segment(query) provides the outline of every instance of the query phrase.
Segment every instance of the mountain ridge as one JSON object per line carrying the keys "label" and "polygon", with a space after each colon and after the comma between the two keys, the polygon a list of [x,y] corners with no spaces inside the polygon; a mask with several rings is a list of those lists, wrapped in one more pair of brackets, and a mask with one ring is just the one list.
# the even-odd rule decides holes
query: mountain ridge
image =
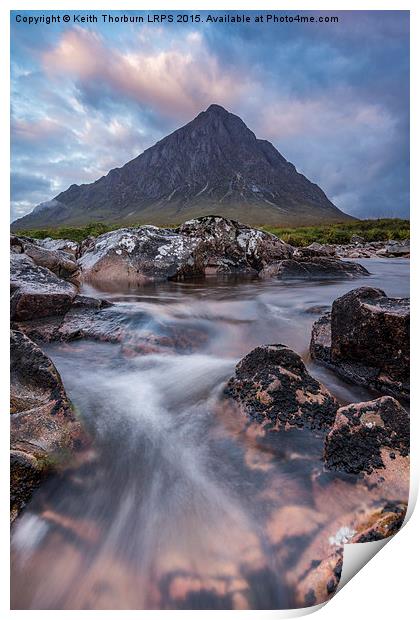
{"label": "mountain ridge", "polygon": [[13,222],[12,229],[21,230],[33,228],[84,225],[91,222],[116,223],[123,225],[148,223],[162,225],[174,224],[210,213],[236,219],[252,225],[262,224],[291,225],[336,222],[354,218],[340,211],[317,185],[298,172],[293,164],[287,161],[269,141],[257,138],[242,119],[216,104],[212,104],[187,124],[171,133],[119,168],[115,168],[92,183],[79,185],[74,184],[51,200],[37,205],[31,213]]}

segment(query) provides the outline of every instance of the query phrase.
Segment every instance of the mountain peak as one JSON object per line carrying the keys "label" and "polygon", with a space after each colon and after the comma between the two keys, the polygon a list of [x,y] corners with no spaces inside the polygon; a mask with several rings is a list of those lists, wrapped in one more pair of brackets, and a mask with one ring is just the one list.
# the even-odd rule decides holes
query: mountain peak
{"label": "mountain peak", "polygon": [[205,113],[209,113],[221,115],[226,115],[230,113],[220,105],[212,103],[205,111]]}
{"label": "mountain peak", "polygon": [[14,230],[55,225],[79,225],[96,221],[125,225],[147,223],[169,225],[211,213],[239,220],[247,224],[297,225],[341,221],[348,218],[331,203],[321,189],[296,171],[295,167],[284,158],[271,143],[257,138],[240,117],[213,103],[188,124],[169,135],[120,168],[113,169],[110,173],[93,183],[78,186],[74,185],[44,205],[14,223]]}

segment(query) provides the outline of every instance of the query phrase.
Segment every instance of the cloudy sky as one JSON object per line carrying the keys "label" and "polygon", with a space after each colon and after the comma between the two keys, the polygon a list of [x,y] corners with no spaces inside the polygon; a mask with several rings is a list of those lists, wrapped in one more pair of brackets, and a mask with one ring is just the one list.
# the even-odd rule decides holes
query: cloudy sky
{"label": "cloudy sky", "polygon": [[[336,12],[339,24],[192,24],[65,24],[28,26],[14,20],[19,11],[11,14],[12,57],[12,96],[11,107],[12,137],[12,219],[25,214],[41,201],[48,200],[70,185],[94,181],[112,168],[120,166],[215,102],[240,116],[258,137],[267,139],[309,179],[319,184],[336,206],[359,217],[409,216],[409,12]],[[40,11],[25,15],[43,15]]]}

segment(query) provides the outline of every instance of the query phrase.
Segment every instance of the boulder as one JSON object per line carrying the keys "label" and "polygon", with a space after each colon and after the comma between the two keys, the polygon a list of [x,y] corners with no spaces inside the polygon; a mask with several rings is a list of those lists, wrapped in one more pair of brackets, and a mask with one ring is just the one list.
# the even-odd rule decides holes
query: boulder
{"label": "boulder", "polygon": [[83,281],[95,284],[116,282],[120,285],[140,284],[155,280],[175,279],[197,274],[194,256],[194,251],[197,246],[197,240],[180,234],[172,230],[160,229],[154,226],[144,226],[139,228],[124,228],[103,234],[85,246],[79,262],[82,272]]}
{"label": "boulder", "polygon": [[309,245],[305,247],[300,248],[296,248],[294,252],[294,257],[308,257],[319,256],[330,257],[336,255],[336,250],[333,245],[321,244],[317,242],[314,242]]}
{"label": "boulder", "polygon": [[230,379],[224,393],[235,400],[239,405],[240,409],[252,419],[265,425],[268,430],[274,430],[306,427],[313,429],[322,429],[329,428],[333,422],[338,408],[338,403],[328,390],[308,373],[302,360],[294,351],[280,344],[256,347],[238,363],[235,370],[235,376]]}
{"label": "boulder", "polygon": [[404,257],[410,255],[410,243],[408,239],[401,242],[397,241],[389,241],[385,246],[385,247],[377,251],[377,256],[392,257]]}
{"label": "boulder", "polygon": [[310,349],[312,357],[329,365],[345,378],[355,383],[376,389],[385,393],[407,398],[409,394],[409,324],[410,318],[409,299],[390,298],[381,290],[368,287],[362,287],[353,290],[333,302],[331,315],[326,315],[317,321],[313,327]]}
{"label": "boulder", "polygon": [[78,258],[80,253],[80,246],[77,242],[67,239],[53,239],[48,237],[44,239],[36,240],[35,239],[35,243],[39,246],[45,248],[49,250],[56,250],[65,252],[68,254],[70,254],[76,258]]}
{"label": "boulder", "polygon": [[327,468],[354,474],[365,473],[370,474],[375,469],[384,468],[383,451],[386,450],[395,457],[395,451],[406,457],[409,453],[409,415],[397,400],[388,395],[371,401],[351,404],[338,409],[333,427],[325,439],[324,460]]}
{"label": "boulder", "polygon": [[310,346],[310,351],[312,358],[328,363],[331,361],[331,312],[327,312],[316,321],[313,325]]}
{"label": "boulder", "polygon": [[25,253],[18,253],[12,252],[10,256],[11,320],[25,320],[60,314],[64,314],[70,307],[77,292],[77,286],[59,277],[47,268],[38,265]]}
{"label": "boulder", "polygon": [[35,264],[48,269],[56,275],[61,278],[69,280],[76,284],[78,283],[79,267],[73,254],[57,249],[49,249],[43,246],[39,242],[29,238],[12,236],[11,239],[11,248],[13,253],[19,253],[24,254],[33,260]]}
{"label": "boulder", "polygon": [[202,272],[209,274],[214,273],[256,273],[272,262],[293,256],[293,248],[274,235],[263,231],[251,228],[236,221],[217,216],[206,216],[185,222],[176,230],[181,234],[190,238],[199,239],[195,254],[197,264]]}
{"label": "boulder", "polygon": [[335,258],[329,258],[322,256],[313,256],[307,257],[303,256],[283,260],[270,264],[263,269],[259,275],[262,278],[275,277],[279,279],[290,280],[305,280],[334,279],[339,278],[350,279],[368,275],[370,274],[363,266],[356,263],[345,261]]}
{"label": "boulder", "polygon": [[355,234],[351,236],[350,243],[353,244],[361,244],[365,243],[365,238],[359,235]]}
{"label": "boulder", "polygon": [[59,374],[52,362],[35,343],[18,331],[11,331],[11,517],[15,518],[44,478],[59,467],[71,453],[83,447],[86,441],[80,422],[78,421],[66,394]]}

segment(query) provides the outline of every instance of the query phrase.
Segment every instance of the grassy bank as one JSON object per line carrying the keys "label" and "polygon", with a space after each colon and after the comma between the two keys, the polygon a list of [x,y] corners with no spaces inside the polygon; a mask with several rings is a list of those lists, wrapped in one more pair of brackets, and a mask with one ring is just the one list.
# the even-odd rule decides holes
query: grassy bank
{"label": "grassy bank", "polygon": [[333,244],[344,244],[349,243],[352,236],[357,235],[362,237],[367,241],[384,241],[392,239],[397,240],[406,239],[410,237],[410,224],[409,220],[396,219],[377,219],[375,220],[363,220],[338,224],[324,225],[292,228],[270,227],[263,227],[263,229],[274,234],[294,246],[306,246],[314,242]]}
{"label": "grassy bank", "polygon": [[[368,241],[383,241],[391,239],[405,239],[410,237],[410,224],[408,220],[396,219],[379,219],[375,220],[363,220],[336,224],[290,228],[264,226],[260,228],[272,233],[295,246],[306,246],[313,242],[340,244],[349,243],[352,235],[359,235]],[[29,230],[15,233],[39,239],[49,237],[56,239],[64,238],[79,242],[91,235],[96,236],[117,229],[119,225],[108,225],[101,223],[93,223],[83,227],[66,227],[37,230]]]}

